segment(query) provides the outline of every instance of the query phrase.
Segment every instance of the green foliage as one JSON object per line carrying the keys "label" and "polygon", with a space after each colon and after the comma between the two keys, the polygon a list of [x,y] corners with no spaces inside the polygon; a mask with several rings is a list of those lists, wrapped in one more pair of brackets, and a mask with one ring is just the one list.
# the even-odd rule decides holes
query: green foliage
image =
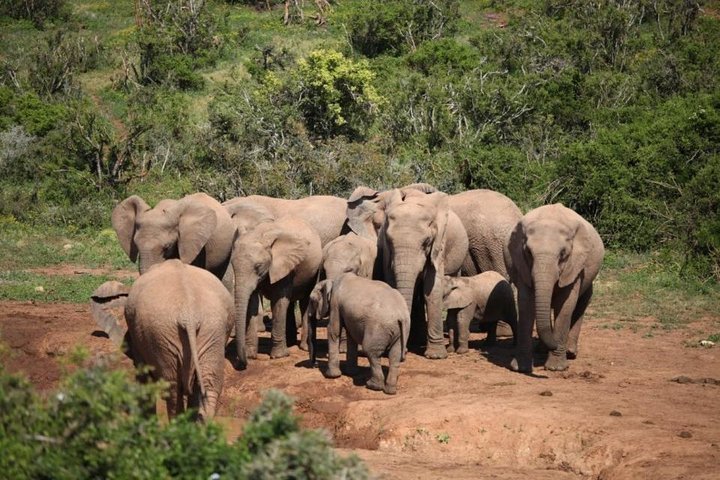
{"label": "green foliage", "polygon": [[65,0],[0,0],[0,16],[8,16],[14,18],[31,20],[37,28],[43,28],[47,20],[62,19],[67,16],[67,8]]}
{"label": "green foliage", "polygon": [[297,86],[291,84],[290,89],[297,90],[296,96],[300,99],[299,108],[310,131],[323,137],[343,135],[353,138],[359,137],[366,131],[383,99],[377,92],[372,83],[375,76],[365,61],[355,61],[345,58],[341,53],[331,50],[317,50],[310,53],[308,57],[299,61],[297,75]]}
{"label": "green foliage", "polygon": [[348,15],[347,22],[349,42],[353,48],[362,54],[371,57],[383,54],[397,54],[414,50],[425,41],[452,34],[456,27],[458,16],[458,0],[414,0],[410,1],[394,0],[375,2],[366,0],[356,3]]}
{"label": "green foliage", "polygon": [[168,84],[184,90],[197,90],[202,88],[206,82],[197,70],[203,67],[212,65],[217,61],[223,41],[219,28],[219,22],[215,15],[209,11],[204,0],[166,0],[159,2],[144,0],[139,3],[142,20],[137,36],[137,40],[140,51],[140,81],[144,84]]}
{"label": "green foliage", "polygon": [[[45,397],[37,395],[27,381],[5,373],[0,366],[0,440],[0,469],[11,478],[46,478],[69,479],[102,478],[169,478],[188,479],[221,477],[226,478],[365,479],[368,472],[355,456],[343,460],[335,454],[326,436],[318,432],[300,430],[291,412],[292,402],[280,392],[270,392],[259,408],[264,413],[251,415],[243,436],[236,444],[227,444],[221,427],[211,422],[206,425],[194,424],[190,414],[180,415],[166,424],[146,412],[159,398],[164,385],[142,385],[132,381],[125,370],[113,370],[102,364],[80,369],[65,379],[57,391]],[[266,432],[251,454],[245,438],[253,432]],[[266,429],[264,422],[274,426]]]}

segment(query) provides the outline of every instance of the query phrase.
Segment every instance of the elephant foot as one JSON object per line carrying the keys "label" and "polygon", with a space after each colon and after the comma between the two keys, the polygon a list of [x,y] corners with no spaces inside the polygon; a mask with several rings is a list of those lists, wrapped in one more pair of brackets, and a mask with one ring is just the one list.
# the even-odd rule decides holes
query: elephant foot
{"label": "elephant foot", "polygon": [[328,369],[324,372],[324,376],[328,378],[337,378],[341,376],[341,372],[339,368],[335,367],[328,367]]}
{"label": "elephant foot", "polygon": [[520,361],[516,358],[512,358],[510,365],[510,370],[521,373],[527,374],[531,374],[533,369],[532,366],[532,360],[522,360]]}
{"label": "elephant foot", "polygon": [[451,342],[450,344],[447,345],[446,350],[449,353],[454,353],[455,351],[455,349]]}
{"label": "elephant foot", "polygon": [[231,364],[235,370],[239,371],[244,370],[247,368],[247,361],[241,361],[241,360],[237,358],[233,358],[231,359],[230,360]]}
{"label": "elephant foot", "polygon": [[557,355],[553,353],[550,354],[545,364],[545,369],[552,371],[565,371],[568,367],[566,356],[564,351],[562,355]]}
{"label": "elephant foot", "polygon": [[301,341],[299,345],[299,349],[303,351],[308,351],[309,349],[307,341]]}
{"label": "elephant foot", "polygon": [[286,346],[278,346],[272,348],[270,356],[273,359],[281,358],[289,356],[289,354],[288,350]]}
{"label": "elephant foot", "polygon": [[375,380],[376,379],[371,378],[371,379],[367,381],[366,386],[368,389],[376,391],[384,391],[385,386],[384,382]]}
{"label": "elephant foot", "polygon": [[448,353],[444,345],[440,344],[428,344],[425,353],[425,357],[429,359],[444,359],[448,357]]}
{"label": "elephant foot", "polygon": [[246,345],[246,354],[247,358],[252,359],[257,359],[257,350],[253,347],[247,347]]}
{"label": "elephant foot", "polygon": [[390,385],[386,383],[383,389],[383,392],[386,394],[390,395],[394,395],[397,393],[397,389],[396,385]]}
{"label": "elephant foot", "polygon": [[465,354],[469,352],[469,350],[468,346],[461,346],[456,349],[455,353],[461,355],[461,354]]}

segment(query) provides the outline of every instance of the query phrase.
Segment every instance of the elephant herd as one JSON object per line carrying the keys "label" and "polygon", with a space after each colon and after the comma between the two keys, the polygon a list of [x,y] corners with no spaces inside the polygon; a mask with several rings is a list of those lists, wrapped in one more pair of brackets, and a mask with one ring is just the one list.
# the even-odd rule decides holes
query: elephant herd
{"label": "elephant herd", "polygon": [[[140,277],[132,287],[109,281],[94,291],[91,304],[96,322],[118,344],[126,342],[125,350],[135,363],[153,367],[145,376],[169,382],[168,413],[171,417],[189,406],[197,409],[200,420],[212,417],[222,388],[226,345],[234,332],[234,350],[228,356],[238,371],[258,355],[258,332],[264,328],[263,298],[271,307],[271,359],[288,356],[288,346],[298,343],[297,324],[301,325],[299,348],[309,351],[310,363],[315,366],[317,323],[328,317],[328,366],[322,373],[329,378],[340,377],[339,352],[346,347],[348,374],[356,368],[359,348],[370,362],[372,375],[366,387],[396,394],[399,367],[409,347],[418,347],[429,360],[467,352],[471,321],[476,320],[486,325],[489,343],[495,340],[498,322],[505,321],[512,331],[517,350],[509,368],[529,374],[533,369],[532,334],[536,321],[538,335],[549,351],[545,369],[564,370],[577,353],[582,316],[592,296],[592,283],[602,263],[604,244],[593,227],[575,212],[559,204],[539,207],[525,214],[507,197],[491,190],[473,190],[450,196],[425,183],[382,191],[360,186],[346,199],[330,196],[314,196],[293,200],[252,195],[220,203],[202,192],[176,200],[162,200],[153,209],[135,194],[119,203],[112,212],[112,223],[124,252],[139,265]],[[390,361],[387,376],[383,376],[380,360],[386,353]],[[295,302],[299,304],[300,322],[295,321]]]}

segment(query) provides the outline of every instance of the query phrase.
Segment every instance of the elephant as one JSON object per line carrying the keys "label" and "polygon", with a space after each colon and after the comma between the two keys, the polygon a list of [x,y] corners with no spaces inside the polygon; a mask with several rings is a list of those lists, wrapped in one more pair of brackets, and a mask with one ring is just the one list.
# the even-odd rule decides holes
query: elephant
{"label": "elephant", "polygon": [[[449,210],[447,194],[439,192],[427,194],[417,191],[405,191],[396,190],[386,199],[385,218],[379,233],[379,242],[383,265],[384,279],[401,293],[416,325],[415,330],[427,318],[427,344],[424,355],[431,359],[447,358],[447,352],[444,343],[441,313],[444,275],[458,275],[468,250],[468,238],[458,217]],[[413,301],[416,293],[421,296],[425,306],[425,315],[417,315],[419,308],[413,312]]]}
{"label": "elephant", "polygon": [[301,219],[285,216],[273,221],[261,223],[236,239],[231,260],[235,278],[236,343],[237,351],[236,368],[244,368],[247,364],[247,358],[255,358],[257,353],[257,330],[253,328],[248,329],[248,317],[256,313],[259,306],[251,304],[258,298],[257,291],[270,300],[272,313],[272,342],[271,359],[288,356],[287,339],[294,343],[296,336],[296,328],[294,324],[287,330],[288,308],[293,301],[299,301],[303,317],[302,341],[307,349],[307,317],[306,312],[309,294],[314,285],[322,259],[322,250],[319,236],[311,226]]}
{"label": "elephant", "polygon": [[187,395],[189,407],[198,408],[198,419],[205,422],[214,416],[218,399],[222,391],[224,378],[225,347],[234,323],[234,309],[232,295],[216,277],[206,270],[186,264],[177,259],[171,259],[152,267],[137,279],[131,289],[119,282],[107,282],[96,289],[92,296],[92,311],[96,322],[118,346],[126,341],[126,353],[137,367],[143,365],[152,367],[151,372],[139,376],[140,381],[163,380],[169,383],[169,394],[166,400],[168,416],[172,418],[185,410],[184,400]]}
{"label": "elephant", "polygon": [[357,235],[353,231],[336,238],[324,246],[322,265],[319,274],[319,280],[328,279],[333,279],[345,272],[352,272],[364,278],[372,278],[374,265],[377,254],[377,241]]}
{"label": "elephant", "polygon": [[[513,230],[505,256],[511,278],[518,290],[519,323],[516,355],[511,364],[511,369],[525,373],[532,373],[532,338],[533,324],[537,321],[538,336],[550,351],[544,368],[555,371],[568,369],[567,358],[575,358],[578,351],[578,342],[583,316],[593,294],[593,281],[599,272],[604,255],[604,246],[601,238],[593,226],[574,211],[559,203],[539,207],[527,213]],[[551,318],[551,309],[554,316],[554,323]]]}
{"label": "elephant", "polygon": [[[308,311],[311,322],[311,337],[314,344],[316,319],[329,314],[330,320],[328,331],[328,368],[323,375],[329,378],[338,378],[341,374],[339,363],[339,346],[341,330],[347,330],[347,372],[352,375],[357,368],[358,345],[362,346],[371,366],[372,375],[365,386],[372,390],[381,390],[387,394],[395,394],[397,390],[397,382],[400,364],[405,358],[410,325],[410,314],[403,298],[398,291],[383,282],[368,279],[350,272],[344,273],[332,280],[323,280],[317,284],[311,293]],[[381,365],[381,355],[388,353],[389,363],[388,376],[384,377]],[[310,363],[315,364],[314,349],[311,348]]]}
{"label": "elephant", "polygon": [[346,201],[339,197],[320,195],[307,197],[299,199],[281,199],[258,195],[253,195],[245,197],[237,197],[224,202],[223,206],[230,210],[239,205],[255,204],[263,207],[275,217],[289,216],[306,221],[319,235],[322,247],[339,236],[343,231],[346,220],[345,214],[346,206]]}
{"label": "elephant", "polygon": [[[112,223],[122,248],[133,262],[138,261],[140,274],[144,273],[152,266],[167,259],[178,258],[187,264],[191,264],[208,270],[222,280],[227,273],[236,229],[227,211],[213,198],[203,193],[195,193],[178,200],[164,199],[151,209],[140,196],[133,195],[119,203],[112,212]],[[231,288],[232,279],[225,281],[227,287]]]}
{"label": "elephant", "polygon": [[514,335],[517,330],[517,313],[513,289],[510,284],[500,273],[493,271],[488,271],[469,277],[445,277],[443,299],[445,307],[448,312],[447,320],[450,340],[447,351],[462,354],[468,352],[468,345],[471,322],[476,319],[482,323],[489,323],[487,341],[490,346],[496,342],[496,330],[498,321],[503,320],[509,325]]}

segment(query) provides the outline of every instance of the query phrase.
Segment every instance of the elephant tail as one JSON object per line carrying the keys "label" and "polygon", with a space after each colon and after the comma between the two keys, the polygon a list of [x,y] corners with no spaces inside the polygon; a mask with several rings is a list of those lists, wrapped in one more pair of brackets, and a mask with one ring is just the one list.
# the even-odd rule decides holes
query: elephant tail
{"label": "elephant tail", "polygon": [[193,366],[192,370],[189,370],[187,379],[186,380],[186,388],[189,393],[191,391],[192,381],[192,372],[194,371],[200,389],[201,397],[201,403],[205,408],[206,396],[206,392],[200,368],[197,344],[197,323],[193,320],[189,321],[181,322],[187,334],[191,360]]}
{"label": "elephant tail", "polygon": [[401,362],[405,361],[407,350],[407,336],[410,333],[405,331],[406,329],[404,325],[404,320],[399,318],[398,322],[400,331],[401,353]]}

